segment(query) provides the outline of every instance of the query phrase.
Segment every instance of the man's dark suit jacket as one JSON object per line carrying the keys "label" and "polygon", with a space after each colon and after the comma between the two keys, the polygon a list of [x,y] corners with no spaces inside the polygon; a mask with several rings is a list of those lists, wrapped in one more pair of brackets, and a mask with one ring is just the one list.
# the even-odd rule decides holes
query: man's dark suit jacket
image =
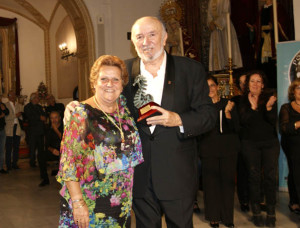
{"label": "man's dark suit jacket", "polygon": [[43,135],[44,133],[44,123],[40,118],[41,114],[42,115],[46,117],[46,113],[43,110],[42,106],[38,104],[35,105],[30,102],[31,103],[26,104],[24,108],[24,111],[25,115],[29,122],[29,128],[28,126],[29,132],[30,134],[37,135]]}
{"label": "man's dark suit jacket", "polygon": [[[173,56],[167,55],[167,63],[161,107],[167,110],[175,112],[180,115],[184,129],[184,133],[180,133],[179,127],[165,127],[158,124],[151,135],[149,127],[137,122],[138,128],[142,142],[142,147],[145,162],[135,168],[133,195],[136,199],[143,197],[151,174],[152,185],[157,197],[161,200],[171,200],[180,199],[188,197],[194,197],[197,189],[197,153],[196,136],[209,130],[214,126],[216,119],[216,113],[212,104],[211,100],[208,96],[209,91],[205,71],[200,63],[184,57]],[[129,82],[123,92],[127,99],[127,104],[136,121],[138,115],[138,111],[133,104],[133,99],[137,89],[137,85],[133,88],[134,77],[140,74],[140,58],[125,61],[129,74]]]}

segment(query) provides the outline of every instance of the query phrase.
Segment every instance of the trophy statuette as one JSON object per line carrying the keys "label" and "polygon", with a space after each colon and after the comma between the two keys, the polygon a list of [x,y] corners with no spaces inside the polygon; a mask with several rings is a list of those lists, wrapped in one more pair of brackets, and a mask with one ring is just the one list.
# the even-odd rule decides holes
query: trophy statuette
{"label": "trophy statuette", "polygon": [[138,85],[138,89],[134,97],[134,106],[138,109],[139,113],[139,118],[137,119],[138,123],[146,118],[160,114],[162,113],[157,110],[153,109],[150,108],[153,106],[161,106],[159,105],[153,101],[153,99],[152,95],[148,94],[145,93],[147,84],[147,81],[145,77],[141,75],[137,75],[139,76],[136,76],[134,81],[133,86]]}

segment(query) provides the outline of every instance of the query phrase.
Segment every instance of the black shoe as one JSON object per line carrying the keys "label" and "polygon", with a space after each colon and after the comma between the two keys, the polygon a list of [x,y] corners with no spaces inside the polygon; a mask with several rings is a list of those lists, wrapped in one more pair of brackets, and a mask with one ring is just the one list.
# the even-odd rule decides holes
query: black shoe
{"label": "black shoe", "polygon": [[296,214],[299,215],[300,215],[300,208],[293,209],[292,205],[293,206],[294,205],[289,204],[288,207],[291,212]]}
{"label": "black shoe", "polygon": [[263,227],[264,225],[264,223],[262,215],[258,214],[260,215],[253,215],[253,219],[252,217],[254,225],[258,227]]}
{"label": "black shoe", "polygon": [[4,174],[8,174],[8,171],[7,171],[3,169],[2,170],[1,168],[0,173]]}
{"label": "black shoe", "polygon": [[266,220],[266,224],[264,224],[268,227],[275,227],[276,218],[275,215],[267,215]]}
{"label": "black shoe", "polygon": [[197,201],[194,202],[193,212],[197,214],[200,214],[201,211],[198,205]]}
{"label": "black shoe", "polygon": [[219,227],[219,223],[218,222],[214,223],[210,222],[210,226],[213,227]]}
{"label": "black shoe", "polygon": [[240,207],[242,212],[249,212],[250,209],[248,204],[241,204]]}
{"label": "black shoe", "polygon": [[50,184],[49,181],[50,180],[43,180],[39,185],[39,187],[43,187]]}
{"label": "black shoe", "polygon": [[226,227],[233,228],[235,227],[233,223],[226,223],[224,224]]}

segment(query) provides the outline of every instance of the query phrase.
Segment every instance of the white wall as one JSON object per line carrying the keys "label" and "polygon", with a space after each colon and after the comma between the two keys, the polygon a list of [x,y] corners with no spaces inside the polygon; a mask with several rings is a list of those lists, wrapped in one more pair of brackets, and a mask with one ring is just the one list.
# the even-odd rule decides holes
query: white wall
{"label": "white wall", "polygon": [[300,0],[293,0],[294,14],[294,18],[295,34],[295,40],[300,41]]}
{"label": "white wall", "polygon": [[22,89],[21,94],[30,96],[31,93],[37,91],[38,86],[41,81],[45,82],[45,74],[44,39],[44,33],[42,29],[35,24],[23,17],[17,14],[7,11],[0,9],[0,13],[1,17],[13,18],[17,18],[18,30],[19,45],[20,65],[20,81]]}
{"label": "white wall", "polygon": [[[99,16],[103,17],[104,24],[105,38],[105,53],[98,53],[96,50],[96,57],[102,54],[111,54],[116,55],[122,59],[125,59],[133,57],[131,53],[131,42],[127,38],[127,32],[130,32],[131,27],[135,20],[143,16],[159,16],[159,11],[162,1],[163,0],[125,0],[127,1],[119,0],[84,0],[90,13],[91,17],[94,27],[94,31],[96,35],[96,46],[98,41],[97,28],[98,21]],[[95,48],[98,50],[98,47]]]}
{"label": "white wall", "polygon": [[57,82],[58,84],[57,75],[57,64],[56,59],[57,61],[56,54],[57,56],[58,47],[56,43],[56,34],[57,30],[61,23],[67,15],[66,11],[65,10],[62,6],[59,6],[51,22],[50,27],[50,49],[51,55],[50,53],[51,61],[51,91],[55,98],[56,98],[57,102],[60,102],[66,104],[72,100],[72,95],[70,98],[64,99],[58,99],[58,87]]}

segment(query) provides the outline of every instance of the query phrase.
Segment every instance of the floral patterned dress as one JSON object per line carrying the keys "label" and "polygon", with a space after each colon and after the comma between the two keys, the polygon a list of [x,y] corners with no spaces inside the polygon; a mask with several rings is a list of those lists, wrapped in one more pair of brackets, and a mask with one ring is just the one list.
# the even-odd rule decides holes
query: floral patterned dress
{"label": "floral patterned dress", "polygon": [[[59,227],[77,227],[73,218],[71,198],[65,182],[68,181],[79,181],[83,197],[89,209],[89,227],[107,227],[111,228],[124,227],[130,227],[130,217],[132,201],[132,192],[134,168],[133,167],[143,162],[141,143],[140,138],[135,123],[128,110],[125,104],[125,98],[121,95],[119,101],[119,109],[122,128],[125,136],[125,148],[121,149],[121,138],[119,130],[115,125],[111,123],[102,111],[94,108],[87,104],[82,104],[75,110],[65,128],[61,146],[61,155],[59,172],[57,176],[57,181],[63,185],[60,191],[61,199]],[[118,113],[109,114],[117,124],[119,124]]]}

